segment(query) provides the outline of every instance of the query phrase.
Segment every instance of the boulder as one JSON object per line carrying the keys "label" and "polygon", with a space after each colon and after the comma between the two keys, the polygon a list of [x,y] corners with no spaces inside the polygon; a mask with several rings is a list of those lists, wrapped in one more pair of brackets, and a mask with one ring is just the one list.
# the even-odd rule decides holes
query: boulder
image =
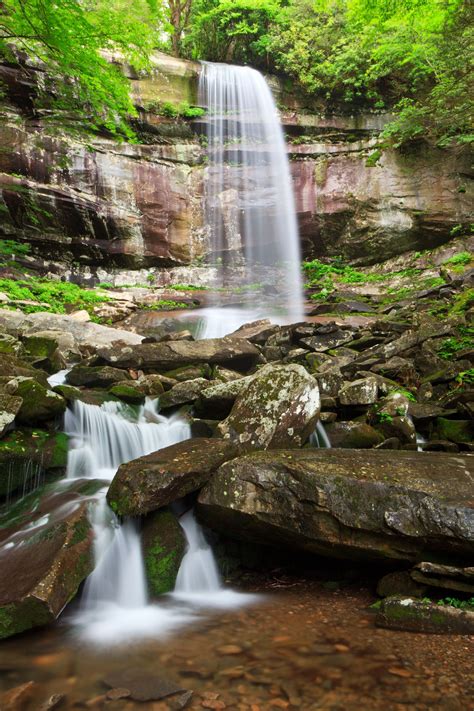
{"label": "boulder", "polygon": [[22,399],[22,403],[17,415],[17,419],[18,423],[26,425],[36,425],[55,418],[63,414],[66,409],[66,400],[58,393],[45,387],[34,379],[20,376],[11,380],[8,384],[8,389],[11,394]]}
{"label": "boulder", "polygon": [[116,383],[110,388],[108,392],[115,397],[127,403],[134,404],[140,404],[144,402],[146,396],[144,387],[136,381],[129,380]]}
{"label": "boulder", "polygon": [[231,443],[216,439],[201,438],[197,440],[188,440],[175,444],[143,457],[121,465],[112,482],[107,495],[107,499],[112,509],[119,515],[132,516],[143,515],[167,505],[202,487],[221,464],[236,455],[236,447]]}
{"label": "boulder", "polygon": [[180,382],[201,378],[209,379],[211,376],[211,367],[206,364],[198,366],[187,366],[168,371],[163,376],[174,380]]}
{"label": "boulder", "polygon": [[343,386],[339,392],[339,400],[341,405],[348,406],[370,405],[376,402],[378,397],[378,384],[375,377],[369,377],[365,378],[359,379]]}
{"label": "boulder", "polygon": [[68,436],[63,433],[51,433],[36,429],[34,430],[15,430],[9,433],[0,442],[0,496],[7,496],[21,488],[29,488],[31,479],[40,477],[47,473],[61,474],[67,466]]}
{"label": "boulder", "polygon": [[146,343],[132,347],[101,349],[98,354],[102,362],[121,368],[141,369],[147,372],[165,372],[180,367],[203,364],[221,365],[241,371],[247,371],[254,367],[261,357],[258,348],[244,339],[226,337],[196,341],[182,341],[163,343]]}
{"label": "boulder", "polygon": [[6,333],[0,333],[0,353],[6,354],[17,357],[23,354],[24,348],[21,342],[16,338]]}
{"label": "boulder", "polygon": [[376,592],[381,597],[387,597],[397,595],[409,596],[418,598],[422,597],[426,594],[428,587],[426,584],[422,584],[413,579],[408,570],[403,571],[398,571],[386,574],[378,582]]}
{"label": "boulder", "polygon": [[66,377],[66,382],[71,385],[78,386],[106,388],[116,383],[122,382],[131,378],[127,370],[106,366],[90,367],[81,365],[77,365],[69,371]]}
{"label": "boulder", "polygon": [[382,443],[384,438],[378,431],[369,425],[363,422],[353,421],[340,421],[326,425],[326,433],[331,443],[331,446],[335,448],[358,449],[369,449]]}
{"label": "boulder", "polygon": [[474,595],[474,567],[463,567],[451,565],[442,565],[437,563],[427,562],[421,562],[413,567],[410,573],[412,580],[424,585]]}
{"label": "boulder", "polygon": [[34,378],[36,380],[46,387],[47,387],[48,383],[47,379],[48,375],[45,371],[35,368],[29,363],[21,359],[5,354],[0,353],[0,376],[6,383],[10,376],[14,377],[19,376]]}
{"label": "boulder", "polygon": [[163,410],[179,405],[187,403],[191,403],[197,400],[204,388],[209,387],[209,381],[204,378],[197,378],[195,379],[178,383],[169,390],[161,395],[159,398],[160,409]]}
{"label": "boulder", "polygon": [[302,365],[268,365],[263,367],[248,383],[238,396],[230,414],[219,426],[219,431],[224,438],[233,442],[246,449],[273,449],[281,447],[301,447],[313,431],[320,411],[320,400],[317,382]]}
{"label": "boulder", "polygon": [[55,490],[54,485],[49,485],[41,493],[35,492],[26,497],[0,518],[0,564],[2,572],[0,579],[0,638],[8,637],[33,627],[44,625],[56,619],[68,602],[74,597],[80,584],[91,571],[93,566],[92,544],[93,537],[87,511],[87,495],[92,494],[102,483],[81,480]]}
{"label": "boulder", "polygon": [[237,397],[251,380],[253,376],[246,376],[224,382],[219,382],[208,387],[202,390],[195,406],[196,411],[203,416],[220,418],[225,417],[229,414]]}
{"label": "boulder", "polygon": [[471,443],[474,439],[474,424],[473,420],[448,419],[443,417],[438,417],[436,421],[436,428],[439,439],[445,439],[457,443]]}
{"label": "boulder", "polygon": [[376,620],[376,625],[392,629],[403,630],[426,633],[443,634],[463,634],[470,635],[474,634],[474,611],[469,611],[419,600],[409,597],[389,597],[382,601]]}
{"label": "boulder", "polygon": [[3,436],[15,419],[19,412],[23,402],[22,398],[5,392],[0,391],[0,437]]}
{"label": "boulder", "polygon": [[149,591],[152,597],[155,597],[173,590],[175,585],[177,574],[186,549],[186,541],[184,533],[175,514],[170,510],[166,508],[157,511],[146,517],[143,523],[141,536],[145,567]]}
{"label": "boulder", "polygon": [[472,490],[474,455],[466,456],[399,451],[396,455],[386,450],[305,449],[298,450],[255,452],[222,465],[199,495],[199,517],[209,526],[230,535],[265,544],[282,545],[329,556],[351,559],[391,559],[417,562],[435,554],[440,562],[452,560],[453,555],[472,559],[474,536],[474,508]]}

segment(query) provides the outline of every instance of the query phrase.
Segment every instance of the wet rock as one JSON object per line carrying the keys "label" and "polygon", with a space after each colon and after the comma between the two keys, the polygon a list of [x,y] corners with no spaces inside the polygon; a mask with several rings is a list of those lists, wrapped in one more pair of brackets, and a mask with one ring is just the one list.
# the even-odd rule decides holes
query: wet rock
{"label": "wet rock", "polygon": [[332,397],[334,398],[338,396],[340,391],[344,384],[344,379],[340,372],[330,372],[322,374],[315,373],[315,377],[318,383],[320,393],[322,398],[327,397]]}
{"label": "wet rock", "polygon": [[417,382],[418,376],[415,368],[413,364],[409,359],[396,356],[382,363],[374,365],[371,370],[375,373],[397,381],[407,386],[410,386]]}
{"label": "wet rock", "polygon": [[0,353],[11,355],[16,357],[21,356],[24,351],[23,344],[16,338],[6,333],[0,333]]}
{"label": "wet rock", "polygon": [[200,396],[197,401],[195,407],[197,413],[203,416],[216,417],[226,417],[230,412],[238,395],[240,395],[253,376],[248,376],[230,380],[227,382],[221,382],[209,386],[200,392]]}
{"label": "wet rock", "polygon": [[384,437],[378,431],[366,423],[355,421],[341,421],[326,425],[326,432],[331,442],[331,446],[336,448],[359,449],[366,449],[371,448],[382,443]]}
{"label": "wet rock", "polygon": [[134,668],[125,668],[115,672],[111,673],[103,679],[104,683],[111,688],[124,688],[130,691],[129,697],[137,701],[150,701],[163,699],[181,692],[187,692],[182,687],[171,680],[155,672],[151,673],[142,669]]}
{"label": "wet rock", "polygon": [[230,414],[219,426],[219,430],[223,437],[246,449],[272,449],[282,447],[297,447],[303,445],[314,429],[320,409],[319,389],[316,381],[301,365],[267,365],[260,369],[241,392],[237,398]]}
{"label": "wet rock", "polygon": [[410,571],[398,571],[387,574],[378,581],[376,592],[381,597],[387,597],[396,595],[409,596],[420,598],[424,596],[427,590],[428,586],[414,580],[410,574]]}
{"label": "wet rock", "polygon": [[61,706],[66,699],[66,694],[54,694],[48,698],[45,702],[40,705],[38,711],[52,711],[57,708]]}
{"label": "wet rock", "polygon": [[390,597],[382,601],[381,607],[376,619],[376,624],[382,627],[426,633],[443,634],[474,634],[474,612],[454,608],[421,601],[408,597]]}
{"label": "wet rock", "polygon": [[226,337],[218,339],[208,339],[194,342],[182,341],[166,343],[155,343],[138,345],[132,348],[101,350],[98,354],[103,361],[116,367],[142,369],[146,372],[160,371],[164,373],[178,367],[201,364],[220,365],[244,371],[249,370],[260,360],[260,352],[255,346],[244,339]]}
{"label": "wet rock", "polygon": [[16,430],[10,433],[0,441],[0,496],[6,496],[23,487],[29,487],[31,479],[41,477],[48,472],[58,475],[65,471],[67,463],[68,437],[63,433],[50,433],[36,429],[34,430]]}
{"label": "wet rock", "polygon": [[0,638],[8,637],[33,627],[44,625],[55,620],[68,602],[74,597],[80,584],[93,568],[92,551],[93,537],[87,511],[87,495],[94,492],[102,483],[79,480],[55,490],[51,484],[41,492],[35,492],[19,502],[0,518],[0,562],[2,573],[0,580]]}
{"label": "wet rock", "polygon": [[429,551],[436,554],[440,561],[449,561],[454,554],[467,558],[471,555],[474,538],[474,514],[471,479],[474,463],[473,455],[455,456],[399,451],[395,458],[390,451],[378,450],[309,449],[299,450],[257,452],[232,460],[221,466],[200,494],[198,511],[202,520],[212,528],[248,540],[258,540],[260,544],[283,545],[334,557],[361,559],[387,558],[417,562],[423,559]]}
{"label": "wet rock", "polygon": [[21,398],[22,402],[16,418],[18,423],[28,425],[34,425],[42,423],[55,418],[63,414],[66,408],[66,401],[61,395],[45,387],[34,379],[20,376],[11,380],[6,387],[11,394],[18,398]]}
{"label": "wet rock", "polygon": [[108,391],[110,394],[126,403],[139,405],[143,403],[146,395],[145,390],[140,384],[135,381],[125,381],[114,384]]}
{"label": "wet rock", "polygon": [[21,397],[0,391],[0,437],[5,434],[14,421],[20,410],[23,401]]}
{"label": "wet rock", "polygon": [[187,366],[168,371],[163,375],[178,382],[183,382],[196,379],[201,379],[203,378],[210,379],[212,374],[212,369],[207,363],[200,366]]}
{"label": "wet rock", "polygon": [[147,581],[150,594],[155,597],[173,590],[175,585],[177,575],[186,547],[186,540],[182,529],[174,513],[167,509],[162,509],[147,516],[142,527],[142,544]]}
{"label": "wet rock", "polygon": [[236,449],[232,443],[220,440],[202,438],[197,440],[188,440],[165,448],[146,456],[121,465],[111,484],[107,497],[110,506],[119,515],[143,515],[167,505],[202,487],[221,464],[234,456]]}
{"label": "wet rock", "polygon": [[32,367],[31,364],[23,360],[4,354],[0,354],[0,376],[6,382],[13,377],[21,376],[33,378],[46,387],[48,386],[47,379],[48,375],[45,371]]}
{"label": "wet rock", "polygon": [[146,395],[153,398],[159,396],[164,392],[174,386],[177,382],[176,380],[156,374],[150,374],[148,375],[141,375],[138,380],[139,384],[144,388]]}
{"label": "wet rock", "polygon": [[447,419],[439,416],[436,420],[436,426],[437,434],[439,439],[445,439],[457,443],[471,443],[474,439],[474,420]]}
{"label": "wet rock", "polygon": [[413,567],[410,572],[411,578],[419,584],[443,589],[454,590],[458,592],[474,594],[474,567],[463,567],[451,565],[442,565],[437,563],[427,562],[422,562]]}
{"label": "wet rock", "polygon": [[66,377],[66,382],[71,385],[82,387],[98,387],[107,388],[115,384],[128,380],[132,380],[127,370],[106,366],[89,367],[81,365],[78,365],[70,370]]}
{"label": "wet rock", "polygon": [[196,378],[196,379],[178,383],[169,390],[161,395],[159,399],[160,409],[163,410],[182,404],[195,402],[199,397],[202,391],[209,386],[209,381],[204,378]]}
{"label": "wet rock", "polygon": [[232,337],[239,338],[243,338],[253,343],[264,345],[271,336],[277,334],[281,331],[280,326],[271,323],[270,319],[263,319],[247,324],[245,324],[229,335]]}
{"label": "wet rock", "polygon": [[55,330],[36,331],[33,335],[26,335],[23,339],[24,346],[26,351],[31,358],[35,365],[40,366],[50,373],[56,372],[75,360],[80,360],[80,353],[73,336],[67,332]]}
{"label": "wet rock", "polygon": [[341,405],[347,405],[351,406],[356,405],[369,405],[375,403],[378,397],[378,384],[376,379],[372,377],[360,379],[343,386],[339,392],[339,400]]}

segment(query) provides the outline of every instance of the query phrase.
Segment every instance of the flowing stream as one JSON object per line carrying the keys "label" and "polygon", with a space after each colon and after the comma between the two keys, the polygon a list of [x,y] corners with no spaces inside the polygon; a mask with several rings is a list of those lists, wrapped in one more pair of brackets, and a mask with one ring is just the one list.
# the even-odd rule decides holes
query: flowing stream
{"label": "flowing stream", "polygon": [[[273,97],[265,78],[257,71],[249,67],[209,63],[203,63],[199,84],[199,101],[208,110],[204,119],[206,127],[208,164],[205,181],[205,214],[211,259],[218,266],[217,288],[212,308],[205,317],[200,337],[220,336],[255,318],[269,317],[278,322],[302,320],[303,303],[298,232],[289,165],[284,136]],[[233,309],[221,309],[225,292],[234,296]]]}
{"label": "flowing stream", "polygon": [[[107,485],[97,492],[90,514],[94,532],[95,569],[86,581],[79,609],[73,620],[82,639],[97,644],[109,645],[146,637],[160,636],[190,621],[195,615],[193,607],[230,607],[245,603],[250,597],[223,590],[213,553],[191,511],[184,513],[179,520],[185,534],[188,546],[179,571],[175,591],[175,604],[150,604],[149,600],[138,523],[132,519],[126,519],[121,525],[106,503]],[[66,413],[65,428],[70,437],[67,478],[91,478],[110,481],[121,464],[191,437],[190,425],[177,415],[167,418],[157,413],[157,401],[147,400],[136,416],[132,408],[117,402],[106,402],[101,407],[77,401]]]}

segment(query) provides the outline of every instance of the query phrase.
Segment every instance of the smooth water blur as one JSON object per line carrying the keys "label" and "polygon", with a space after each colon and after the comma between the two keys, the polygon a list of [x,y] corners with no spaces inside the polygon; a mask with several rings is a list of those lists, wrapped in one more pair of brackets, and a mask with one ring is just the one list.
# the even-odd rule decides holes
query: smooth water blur
{"label": "smooth water blur", "polygon": [[[239,286],[244,310],[250,311],[251,315],[246,314],[238,325],[262,315],[295,321],[302,319],[303,305],[299,239],[287,151],[275,103],[266,80],[259,72],[249,67],[203,63],[199,85],[199,103],[207,109],[206,122],[208,165],[205,178],[205,215],[211,257],[218,267],[217,287],[224,289],[231,286],[236,293],[236,273],[240,273]],[[245,303],[245,292],[259,289],[258,299],[249,305]],[[209,325],[212,335],[220,335],[215,326]],[[214,305],[220,306],[218,291],[214,299]]]}

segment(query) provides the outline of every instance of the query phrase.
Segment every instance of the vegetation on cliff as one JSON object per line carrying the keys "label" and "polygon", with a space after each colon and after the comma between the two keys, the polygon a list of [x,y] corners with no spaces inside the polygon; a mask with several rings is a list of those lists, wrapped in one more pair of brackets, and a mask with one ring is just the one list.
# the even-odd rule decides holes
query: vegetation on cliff
{"label": "vegetation on cliff", "polygon": [[[208,0],[140,0],[130,5],[122,0],[92,0],[86,4],[72,0],[56,3],[52,0],[5,0],[0,10],[0,57],[29,64],[24,55],[46,66],[50,79],[34,90],[33,103],[42,107],[42,116],[55,119],[59,109],[86,119],[87,125],[134,139],[128,120],[136,115],[127,78],[110,59],[115,52],[136,71],[147,69],[153,48],[168,50],[179,56],[246,64],[281,73],[307,97],[309,108],[392,111],[395,118],[385,131],[386,141],[397,146],[420,138],[441,146],[472,141],[473,9],[469,0]],[[64,77],[60,92],[54,78]]]}

